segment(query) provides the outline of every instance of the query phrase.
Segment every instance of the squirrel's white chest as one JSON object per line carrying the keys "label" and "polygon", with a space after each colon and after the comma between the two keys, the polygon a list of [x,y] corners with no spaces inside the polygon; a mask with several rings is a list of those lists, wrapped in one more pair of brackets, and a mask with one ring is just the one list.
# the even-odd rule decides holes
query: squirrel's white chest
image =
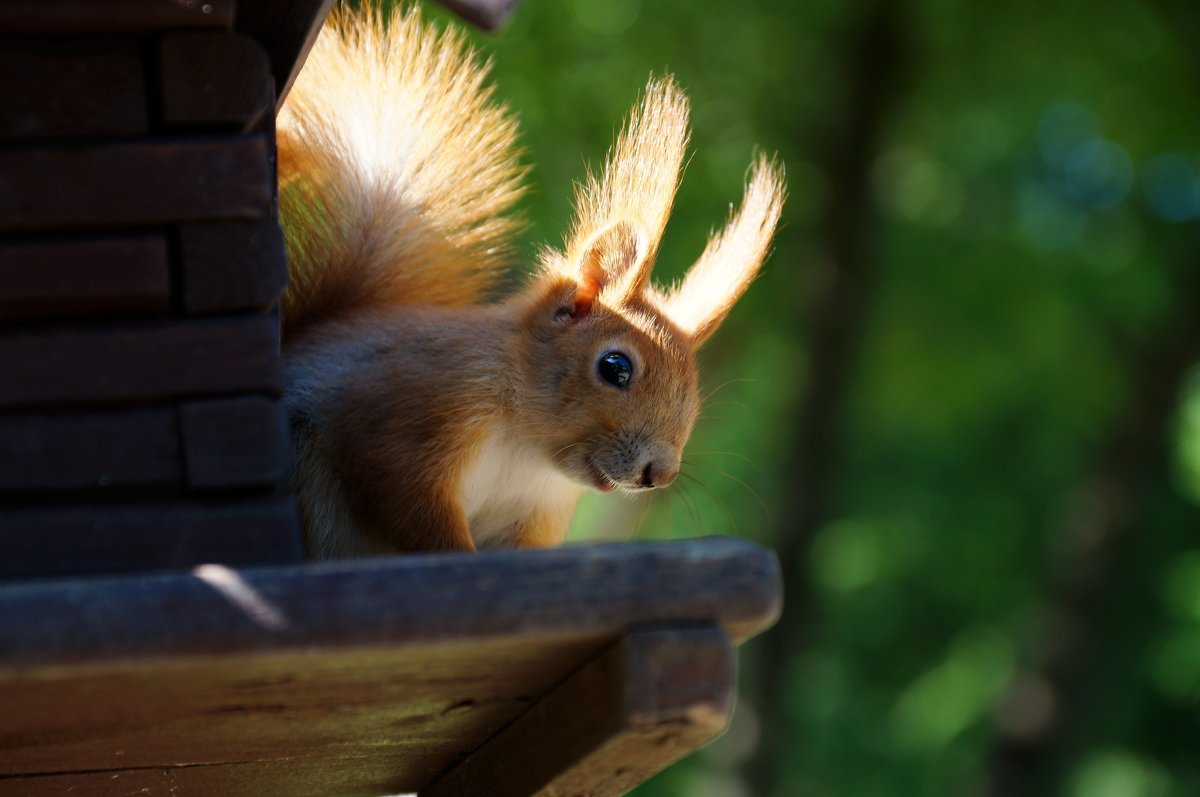
{"label": "squirrel's white chest", "polygon": [[460,499],[477,548],[513,547],[523,524],[535,513],[555,512],[561,506],[574,504],[581,489],[560,472],[543,454],[515,436],[497,432],[488,436],[464,469],[459,486]]}

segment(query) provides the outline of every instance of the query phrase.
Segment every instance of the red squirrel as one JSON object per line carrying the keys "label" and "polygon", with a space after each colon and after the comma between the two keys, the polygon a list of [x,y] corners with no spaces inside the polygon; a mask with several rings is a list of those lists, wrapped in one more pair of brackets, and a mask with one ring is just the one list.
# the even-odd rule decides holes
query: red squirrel
{"label": "red squirrel", "polygon": [[589,177],[577,190],[576,215],[562,251],[547,248],[524,288],[499,301],[488,301],[502,278],[516,223],[510,209],[521,193],[515,122],[484,82],[487,70],[457,32],[438,32],[412,12],[368,13],[335,16],[322,32],[277,119],[281,212],[293,277],[283,303],[285,405],[296,445],[292,484],[299,497],[309,553],[318,559],[416,550],[467,550],[555,545],[563,542],[577,501],[584,489],[642,491],[673,482],[700,407],[695,351],[711,336],[756,274],[771,241],[783,200],[782,168],[760,155],[751,167],[743,202],[678,285],[665,290],[650,283],[650,274],[675,195],[689,135],[687,98],[671,78],[653,79],[610,151],[601,175]]}

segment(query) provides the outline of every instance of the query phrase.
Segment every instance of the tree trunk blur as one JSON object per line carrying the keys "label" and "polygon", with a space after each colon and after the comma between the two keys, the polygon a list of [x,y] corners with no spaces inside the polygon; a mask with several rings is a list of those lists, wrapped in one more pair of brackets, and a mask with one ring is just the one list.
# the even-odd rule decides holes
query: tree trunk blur
{"label": "tree trunk blur", "polygon": [[827,158],[831,188],[822,228],[824,263],[819,264],[808,329],[802,330],[808,342],[809,370],[786,470],[792,485],[790,505],[780,507],[777,547],[785,585],[785,608],[779,624],[759,640],[748,662],[757,667],[747,680],[748,692],[758,697],[762,734],[758,749],[745,768],[754,797],[766,797],[780,792],[791,743],[786,696],[790,666],[801,648],[810,614],[808,555],[811,539],[831,514],[827,502],[833,480],[837,477],[843,413],[857,366],[860,341],[869,314],[875,281],[875,216],[870,191],[870,176],[897,91],[905,54],[904,15],[901,3],[879,0],[863,11],[847,38],[844,61],[849,67],[843,88],[842,118],[831,126]]}

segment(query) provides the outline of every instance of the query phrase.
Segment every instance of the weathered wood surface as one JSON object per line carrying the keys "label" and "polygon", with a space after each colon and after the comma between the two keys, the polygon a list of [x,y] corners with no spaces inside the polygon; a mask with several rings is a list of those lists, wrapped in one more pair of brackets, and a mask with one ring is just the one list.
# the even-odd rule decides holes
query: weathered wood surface
{"label": "weathered wood surface", "polygon": [[126,410],[59,413],[30,412],[0,413],[0,494],[54,491],[110,491],[137,488],[175,488],[174,491],[277,486],[285,476],[290,453],[284,418],[279,403],[258,395],[183,402],[179,407],[165,406]]}
{"label": "weathered wood surface", "polygon": [[[484,640],[463,643],[391,644],[334,650],[295,651],[253,656],[237,653],[203,660],[127,663],[100,671],[62,670],[41,676],[33,671],[0,678],[5,710],[0,718],[0,788],[25,797],[60,796],[70,784],[89,797],[138,795],[148,797],[377,797],[414,792],[460,756],[476,748],[522,712],[537,695],[581,665],[607,642],[599,638]],[[221,570],[210,568],[199,573],[215,580]]]}
{"label": "weathered wood surface", "polygon": [[134,40],[56,39],[0,39],[0,140],[137,134],[147,132],[149,125],[141,54]]}
{"label": "weathered wood surface", "polygon": [[325,20],[336,0],[239,0],[235,25],[237,30],[252,37],[262,44],[270,59],[276,93],[276,108],[283,103]]}
{"label": "weathered wood surface", "polygon": [[58,415],[23,413],[0,414],[0,493],[36,491],[50,489],[67,490],[114,489],[182,484],[184,477],[179,431],[175,409],[168,407],[119,412]]}
{"label": "weathered wood surface", "polygon": [[170,307],[171,287],[166,237],[161,235],[140,235],[128,237],[15,244],[0,244],[0,322],[41,318],[85,317],[118,314],[165,314]]}
{"label": "weathered wood surface", "polygon": [[166,315],[174,306],[191,315],[241,310],[265,309],[279,301],[288,279],[282,231],[273,219],[183,225],[178,231],[177,268],[172,267],[167,233],[96,237],[0,244],[0,323],[41,319],[76,319],[109,316]]}
{"label": "weathered wood surface", "polygon": [[12,232],[145,225],[195,220],[265,218],[271,213],[272,186],[265,141],[261,135],[234,135],[185,140],[139,141],[63,147],[36,147],[0,150],[0,231]]}
{"label": "weathered wood surface", "polygon": [[250,315],[176,321],[158,321],[103,328],[40,329],[0,333],[0,407],[23,407],[163,398],[195,394],[253,392],[279,393],[278,323],[271,315]]}
{"label": "weathered wood surface", "polygon": [[509,16],[517,4],[518,0],[436,0],[439,4],[455,12],[468,21],[486,30],[493,31],[499,28]]}
{"label": "weathered wood surface", "polygon": [[[381,640],[421,642],[606,633],[629,625],[691,621],[716,623],[737,643],[771,625],[779,609],[779,578],[774,554],[728,537],[683,542],[569,546],[553,550],[405,556],[241,571],[239,578],[290,621],[267,634],[253,617],[194,577],[184,575],[6,586],[0,588],[0,667],[102,662],[117,658],[201,656],[223,651],[268,651],[317,645],[332,647],[366,644]],[[37,622],[12,622],[11,618],[37,618]]]}
{"label": "weathered wood surface", "polygon": [[5,0],[0,5],[0,34],[63,33],[143,33],[182,28],[229,28],[233,23],[235,0]]}
{"label": "weathered wood surface", "polygon": [[260,396],[184,402],[179,409],[180,433],[183,445],[187,486],[196,489],[214,489],[253,486],[279,486],[286,476],[290,453],[290,444],[284,416],[279,403]]}
{"label": "weathered wood surface", "polygon": [[157,502],[116,505],[95,504],[75,506],[0,508],[0,578],[47,578],[64,575],[154,570],[188,567],[207,562],[221,562],[234,565],[279,563],[299,560],[303,556],[295,503],[291,496],[270,496],[205,502]]}
{"label": "weathered wood surface", "polygon": [[163,120],[169,128],[229,128],[239,131],[247,131],[256,126],[265,114],[274,113],[275,104],[274,87],[267,55],[258,42],[247,36],[231,33],[180,33],[164,36],[160,42],[160,83]]}
{"label": "weathered wood surface", "polygon": [[532,794],[557,797],[621,795],[722,732],[732,709],[735,687],[735,654],[730,641],[718,627],[641,628],[632,631],[568,678],[488,742],[422,790],[421,797],[453,797],[485,793],[491,797],[524,797]]}
{"label": "weathered wood surface", "polygon": [[[727,712],[732,671],[727,640],[742,640],[772,623],[779,610],[779,580],[774,555],[735,539],[708,539],[682,543],[625,544],[472,555],[435,555],[236,570],[211,565],[186,574],[0,585],[0,746],[0,782],[28,795],[59,794],[71,785],[89,794],[208,795],[287,794],[291,797],[368,797],[421,790],[441,773],[467,775],[512,742],[502,729],[520,717],[539,741],[563,731],[533,770],[544,785],[574,777],[605,794],[643,777],[717,732]],[[632,762],[628,772],[613,769],[617,757]],[[642,629],[614,647],[630,629]]]}
{"label": "weathered wood surface", "polygon": [[180,242],[183,264],[183,306],[188,313],[201,313],[238,309],[265,308],[279,299],[287,283],[288,274],[282,230],[273,218],[254,222],[229,222],[207,225],[187,225],[182,228]]}

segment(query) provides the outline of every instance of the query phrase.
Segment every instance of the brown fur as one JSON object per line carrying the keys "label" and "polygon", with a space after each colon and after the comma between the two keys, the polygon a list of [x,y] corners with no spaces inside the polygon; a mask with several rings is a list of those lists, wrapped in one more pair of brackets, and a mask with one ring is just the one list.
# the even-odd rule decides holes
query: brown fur
{"label": "brown fur", "polygon": [[[648,280],[675,193],[688,135],[686,98],[670,79],[653,81],[610,154],[603,173],[582,185],[565,252],[544,252],[539,272],[526,288],[498,304],[480,304],[499,272],[496,258],[514,224],[501,216],[516,193],[511,123],[482,87],[482,70],[454,35],[439,37],[410,15],[396,15],[385,33],[377,13],[324,32],[280,119],[282,205],[291,256],[302,275],[287,296],[286,403],[298,446],[293,482],[301,498],[311,554],[324,557],[404,550],[540,546],[560,543],[583,488],[645,490],[672,482],[700,407],[694,351],[716,329],[758,271],[779,215],[783,190],[778,168],[763,157],[755,162],[743,205],[675,291],[659,291]],[[633,377],[623,389],[602,380],[596,362],[608,351],[621,351],[633,362]],[[370,113],[345,96],[356,79],[380,102],[421,105]],[[384,122],[403,117],[420,123],[400,129]],[[364,159],[358,140],[374,141]]]}

